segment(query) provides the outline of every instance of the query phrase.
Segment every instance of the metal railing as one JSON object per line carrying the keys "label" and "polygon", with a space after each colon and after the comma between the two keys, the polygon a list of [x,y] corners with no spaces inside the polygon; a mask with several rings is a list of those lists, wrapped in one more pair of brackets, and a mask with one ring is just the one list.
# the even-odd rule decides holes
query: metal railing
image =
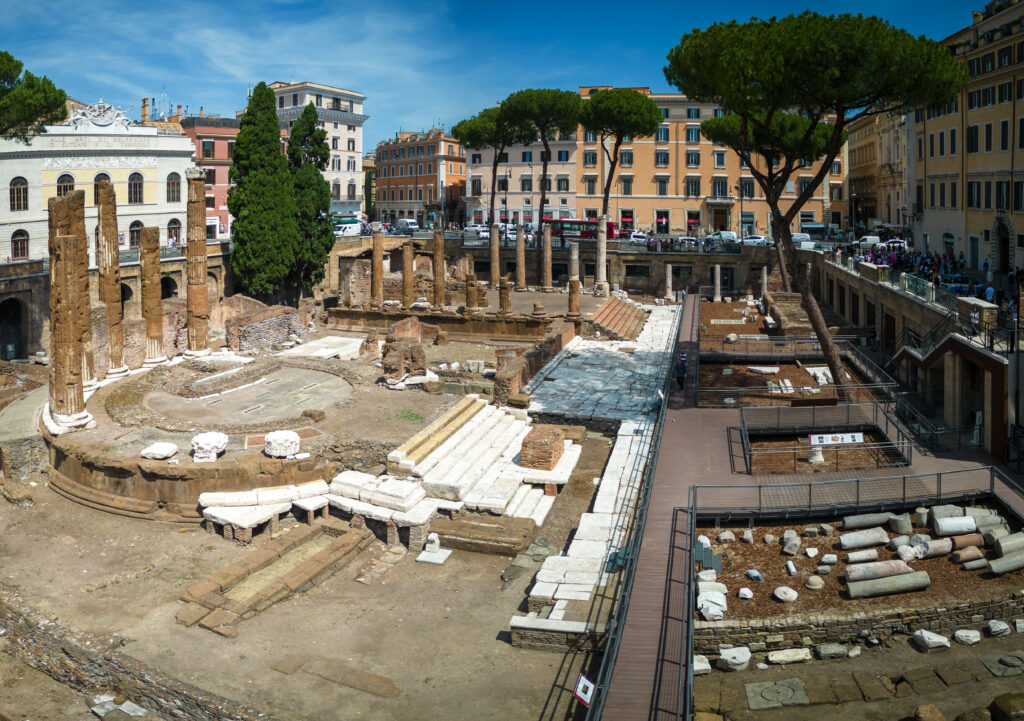
{"label": "metal railing", "polygon": [[923,445],[935,451],[946,451],[980,447],[981,443],[981,430],[979,426],[968,425],[948,427],[934,419],[913,404],[910,393],[902,393],[894,405],[894,414]]}
{"label": "metal railing", "polygon": [[[1024,521],[1024,487],[993,466],[980,466],[976,468],[925,474],[901,475],[874,478],[749,486],[692,486],[689,496],[689,549],[695,548],[698,524],[701,519],[735,520],[827,516],[878,510],[897,510],[938,503],[996,497],[1019,522]],[[696,565],[692,561],[688,563],[682,615],[691,621],[684,624],[690,631],[683,640],[680,657],[676,718],[688,721],[692,716],[694,639],[691,623],[695,613],[692,590],[696,585]]]}
{"label": "metal railing", "polygon": [[[801,399],[814,399],[835,398],[835,384],[818,385],[809,379],[808,383],[794,387],[793,391],[786,391],[781,388],[743,386],[731,387],[718,386],[697,388],[699,407],[729,407],[736,408],[762,406],[791,406],[794,401]],[[899,385],[894,381],[890,383],[845,384],[843,389],[854,403],[868,403],[872,402],[889,403],[898,395]]]}
{"label": "metal railing", "polygon": [[619,549],[615,558],[615,563],[623,566],[623,570],[615,609],[606,627],[607,633],[601,662],[594,681],[595,685],[594,697],[586,715],[587,721],[596,721],[601,718],[621,641],[630,602],[639,554],[642,544],[646,519],[668,405],[667,401],[670,392],[679,333],[687,302],[692,302],[691,297],[685,296],[677,318],[675,327],[670,336],[673,340],[666,360],[665,377],[662,389],[666,402],[661,403],[655,424],[646,471],[642,476],[643,480],[632,534],[628,542]]}

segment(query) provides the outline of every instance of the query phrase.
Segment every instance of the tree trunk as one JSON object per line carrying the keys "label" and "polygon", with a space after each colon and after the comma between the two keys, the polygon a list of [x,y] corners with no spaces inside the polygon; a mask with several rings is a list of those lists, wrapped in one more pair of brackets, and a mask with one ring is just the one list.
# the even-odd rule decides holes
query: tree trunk
{"label": "tree trunk", "polygon": [[782,279],[784,292],[788,293],[792,293],[792,286],[783,248],[782,233],[781,225],[775,211],[773,211],[771,224],[772,226],[771,232],[777,255],[779,271]]}
{"label": "tree trunk", "polygon": [[495,148],[494,160],[492,163],[492,180],[490,194],[490,198],[488,222],[487,221],[488,228],[495,223],[494,207],[496,194],[496,181],[499,163],[500,152],[498,148]]}
{"label": "tree trunk", "polygon": [[619,150],[622,140],[617,136],[612,151],[609,155],[606,151],[606,158],[609,163],[608,174],[604,186],[602,211],[600,218],[608,215],[610,191],[613,181],[614,174],[619,156]]}

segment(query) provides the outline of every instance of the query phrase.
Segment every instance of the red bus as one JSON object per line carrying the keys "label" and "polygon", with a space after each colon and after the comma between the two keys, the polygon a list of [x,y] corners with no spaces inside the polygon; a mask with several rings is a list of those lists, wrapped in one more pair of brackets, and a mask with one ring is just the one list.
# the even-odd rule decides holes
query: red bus
{"label": "red bus", "polygon": [[[552,238],[564,238],[570,240],[596,240],[599,220],[595,219],[578,219],[572,218],[550,219],[544,218],[545,225],[551,226]],[[615,223],[610,221],[607,224],[607,239],[614,239],[618,236]]]}

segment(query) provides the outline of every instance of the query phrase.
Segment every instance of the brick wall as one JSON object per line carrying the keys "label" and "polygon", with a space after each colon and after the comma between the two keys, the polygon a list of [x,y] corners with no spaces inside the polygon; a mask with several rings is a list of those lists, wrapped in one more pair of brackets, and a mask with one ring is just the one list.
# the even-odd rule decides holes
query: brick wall
{"label": "brick wall", "polygon": [[708,621],[695,621],[694,640],[695,653],[717,655],[719,644],[751,646],[754,651],[782,649],[805,646],[804,639],[809,638],[812,644],[828,642],[863,643],[866,639],[859,634],[866,630],[872,636],[885,640],[896,634],[910,634],[919,629],[926,629],[948,636],[958,629],[971,628],[979,629],[991,619],[999,619],[1009,622],[1024,615],[1024,589],[994,599],[974,601],[933,608],[897,608],[874,612],[861,612],[806,614],[763,619]]}
{"label": "brick wall", "polygon": [[272,307],[235,317],[225,323],[226,344],[235,352],[258,352],[268,350],[275,344],[287,341],[290,335],[294,334],[305,340],[306,336],[298,309],[284,306],[272,306]]}
{"label": "brick wall", "polygon": [[8,651],[30,666],[75,689],[87,694],[110,692],[122,695],[137,704],[169,718],[202,719],[212,721],[274,721],[272,717],[247,706],[208,692],[174,678],[118,650],[122,644],[121,638],[115,635],[97,637],[79,632],[61,623],[52,620],[11,594],[0,593],[0,625],[5,631]]}
{"label": "brick wall", "polygon": [[497,368],[494,380],[494,399],[497,404],[506,405],[510,395],[518,393],[541,368],[558,354],[575,336],[575,325],[560,321],[555,323],[541,341],[527,351],[521,348],[497,349]]}

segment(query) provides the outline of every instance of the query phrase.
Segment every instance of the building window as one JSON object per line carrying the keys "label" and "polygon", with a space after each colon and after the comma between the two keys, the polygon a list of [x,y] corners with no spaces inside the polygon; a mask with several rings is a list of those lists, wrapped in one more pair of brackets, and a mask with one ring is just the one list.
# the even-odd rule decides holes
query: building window
{"label": "building window", "polygon": [[919,134],[917,136],[917,159],[919,160],[923,159],[923,135]]}
{"label": "building window", "polygon": [[929,158],[933,158],[935,154],[935,137],[933,133],[929,133]]}
{"label": "building window", "polygon": [[584,167],[595,167],[597,163],[597,154],[596,150],[584,150]]}
{"label": "building window", "polygon": [[805,178],[801,178],[799,183],[800,193],[803,194],[811,185],[811,179]]}
{"label": "building window", "polygon": [[666,196],[668,193],[668,179],[663,177],[656,178],[656,192],[658,196]]}
{"label": "building window", "polygon": [[[687,167],[699,167],[700,163],[700,152],[695,150],[686,150],[686,163]],[[667,166],[667,157],[665,165]],[[667,156],[667,150],[665,155]]]}
{"label": "building window", "polygon": [[471,181],[471,191],[470,195],[474,197],[479,197],[481,194],[481,179],[477,178],[473,178]]}
{"label": "building window", "polygon": [[1010,141],[1009,132],[1009,119],[1004,119],[1000,121],[1000,150],[1005,151],[1009,150]]}
{"label": "building window", "polygon": [[998,88],[998,103],[1007,103],[1011,101],[1012,97],[1012,82],[1007,82],[999,84]]}
{"label": "building window", "polygon": [[723,198],[728,196],[728,179],[713,179],[713,196],[716,197]]}
{"label": "building window", "polygon": [[142,223],[139,221],[133,221],[129,227],[129,248],[136,249],[141,246],[141,237]]}
{"label": "building window", "polygon": [[992,151],[993,145],[993,127],[991,122],[985,124],[985,128],[984,151],[987,153]]}
{"label": "building window", "polygon": [[141,204],[143,201],[143,176],[138,172],[130,174],[128,182],[128,204]]}
{"label": "building window", "polygon": [[726,162],[726,152],[715,150],[714,153],[714,168],[725,168]]}
{"label": "building window", "polygon": [[94,178],[93,184],[94,192],[94,205],[99,205],[99,196],[98,191],[99,183],[104,180],[109,182],[110,179],[108,174],[104,173],[98,173]]}
{"label": "building window", "polygon": [[967,181],[967,208],[980,208],[980,181]]}
{"label": "building window", "polygon": [[669,150],[655,150],[655,165],[658,167],[668,167],[669,163]]}
{"label": "building window", "polygon": [[28,183],[25,178],[20,176],[12,179],[10,183],[10,211],[28,211]]}
{"label": "building window", "polygon": [[285,99],[284,96],[279,96],[278,99],[278,107],[280,108],[284,108],[284,103]]}
{"label": "building window", "polygon": [[955,209],[957,206],[957,181],[951,181],[950,184],[950,196],[949,194],[950,207]]}
{"label": "building window", "polygon": [[667,125],[663,125],[658,128],[656,138],[656,142],[669,142],[669,129]]}
{"label": "building window", "polygon": [[1020,212],[1024,211],[1024,181],[1014,181],[1013,186],[1013,212]]}
{"label": "building window", "polygon": [[15,261],[28,259],[29,255],[29,234],[24,230],[16,230],[11,237],[11,259]]}
{"label": "building window", "polygon": [[632,150],[624,150],[620,152],[620,158],[619,162],[622,167],[632,167],[634,158]]}
{"label": "building window", "polygon": [[170,173],[167,178],[167,203],[177,203],[181,201],[181,185],[180,176],[176,173]]}
{"label": "building window", "polygon": [[688,107],[687,110],[686,117],[689,119],[700,119],[700,107]]}
{"label": "building window", "polygon": [[945,132],[941,130],[938,134],[938,151],[939,157],[943,157],[945,154]]}
{"label": "building window", "polygon": [[979,152],[979,125],[972,125],[967,127],[966,146],[966,151],[969,153],[975,153]]}
{"label": "building window", "polygon": [[74,186],[75,182],[73,177],[69,174],[62,174],[57,180],[57,196],[61,197],[74,190]]}
{"label": "building window", "polygon": [[522,192],[532,192],[533,188],[532,177],[522,177],[520,183]]}
{"label": "building window", "polygon": [[840,175],[842,171],[841,161],[834,161],[831,168],[831,175]]}
{"label": "building window", "polygon": [[939,184],[939,208],[946,208],[946,199],[945,195],[946,191],[946,185],[944,182]]}
{"label": "building window", "polygon": [[838,184],[832,184],[830,187],[830,201],[842,201],[843,194],[842,191],[842,185]]}
{"label": "building window", "polygon": [[593,176],[589,176],[584,179],[585,185],[586,195],[594,195],[596,192],[596,180]]}
{"label": "building window", "polygon": [[205,196],[205,207],[208,209],[215,209],[215,197],[211,195],[207,195],[209,196]]}
{"label": "building window", "polygon": [[621,194],[624,196],[632,196],[632,186],[633,182],[632,178],[622,177],[624,178],[620,178],[621,186]]}
{"label": "building window", "polygon": [[995,104],[996,94],[996,90],[995,86],[988,86],[990,87],[983,88],[981,92],[981,103],[983,107],[988,107]]}
{"label": "building window", "polygon": [[293,107],[298,105],[299,104],[298,97],[299,97],[297,93],[293,93],[295,94],[292,94],[292,100],[291,104]]}
{"label": "building window", "polygon": [[686,130],[686,142],[691,143],[700,143],[700,131],[699,127],[695,126],[689,126]]}
{"label": "building window", "polygon": [[949,133],[949,156],[956,156],[956,150],[957,128],[950,128]]}
{"label": "building window", "polygon": [[557,188],[558,192],[569,192],[569,178],[557,178]]}
{"label": "building window", "polygon": [[496,188],[498,192],[507,192],[508,188],[508,177],[499,177],[497,180],[497,186]]}
{"label": "building window", "polygon": [[584,142],[596,142],[596,131],[587,129],[584,133]]}
{"label": "building window", "polygon": [[740,186],[740,196],[743,198],[754,198],[754,179],[741,179],[739,184]]}
{"label": "building window", "polygon": [[527,163],[532,162],[532,151],[522,151],[522,162]]}
{"label": "building window", "polygon": [[338,150],[339,148],[339,138],[335,137],[332,137],[331,142],[331,146],[332,150]]}
{"label": "building window", "polygon": [[352,200],[356,199],[356,186],[354,182],[349,182],[347,190],[348,199]]}
{"label": "building window", "polygon": [[177,244],[181,236],[181,222],[177,219],[172,219],[168,222],[167,231],[167,237],[168,245],[172,245]]}
{"label": "building window", "polygon": [[701,182],[699,178],[688,178],[686,182],[686,195],[692,197],[698,197],[701,195],[700,184]]}
{"label": "building window", "polygon": [[992,209],[992,185],[991,181],[983,181],[983,193],[984,209]]}
{"label": "building window", "polygon": [[981,101],[981,91],[979,90],[968,91],[968,110],[974,110],[980,107]]}
{"label": "building window", "polygon": [[348,139],[347,144],[347,149],[350,151],[355,151],[356,149],[356,144],[355,139]]}
{"label": "building window", "polygon": [[559,150],[558,153],[558,162],[568,162],[569,158],[569,150]]}
{"label": "building window", "polygon": [[996,210],[1009,210],[1009,197],[1010,185],[1009,181],[997,181],[995,185],[996,195]]}
{"label": "building window", "polygon": [[935,207],[935,192],[936,188],[935,183],[930,183],[929,188],[929,207]]}
{"label": "building window", "polygon": [[203,140],[201,144],[202,158],[207,159],[211,159],[215,157],[215,144],[213,140]]}

